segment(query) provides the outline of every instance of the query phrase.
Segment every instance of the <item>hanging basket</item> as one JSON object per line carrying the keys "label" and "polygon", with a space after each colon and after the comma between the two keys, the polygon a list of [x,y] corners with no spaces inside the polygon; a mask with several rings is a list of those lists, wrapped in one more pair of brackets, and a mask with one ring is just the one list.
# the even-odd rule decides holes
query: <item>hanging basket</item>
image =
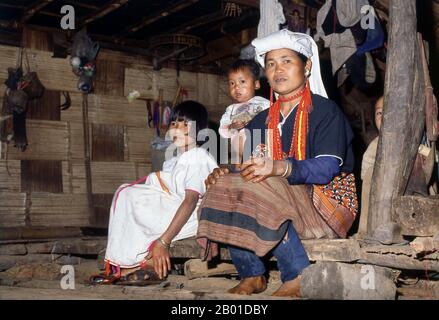
{"label": "hanging basket", "polygon": [[20,51],[17,63],[17,68],[23,69],[23,61],[25,70],[24,74],[19,81],[18,85],[18,89],[22,90],[27,94],[28,100],[39,98],[44,94],[45,89],[43,85],[39,79],[36,72],[31,70],[28,54],[26,48],[21,48]]}
{"label": "hanging basket", "polygon": [[182,34],[165,34],[152,37],[150,41],[149,49],[155,52],[156,56],[161,57],[169,56],[176,52],[180,54],[170,57],[170,60],[189,61],[194,60],[199,58],[205,54],[205,45],[202,39],[198,37],[192,35]]}
{"label": "hanging basket", "polygon": [[23,71],[21,67],[16,67],[14,68],[8,68],[7,70],[8,74],[8,78],[7,79],[4,83],[9,89],[13,90],[17,90],[18,86],[18,84],[23,76]]}
{"label": "hanging basket", "polygon": [[18,114],[20,114],[26,111],[27,105],[29,98],[27,94],[24,90],[11,90],[7,96],[7,102],[6,109],[8,113],[12,113],[14,112]]}
{"label": "hanging basket", "polygon": [[29,99],[34,99],[39,98],[44,94],[45,88],[39,79],[37,73],[35,72],[28,72],[27,74],[23,76],[22,81],[26,82],[26,86],[22,90],[27,93]]}

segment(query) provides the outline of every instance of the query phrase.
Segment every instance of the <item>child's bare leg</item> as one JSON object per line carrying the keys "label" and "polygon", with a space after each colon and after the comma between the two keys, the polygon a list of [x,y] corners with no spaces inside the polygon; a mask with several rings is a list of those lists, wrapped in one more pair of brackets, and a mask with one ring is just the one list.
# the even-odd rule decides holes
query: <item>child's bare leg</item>
{"label": "child's bare leg", "polygon": [[242,129],[239,135],[239,153],[238,151],[239,157],[239,162],[241,163],[243,158],[244,148],[246,135],[245,137],[245,131],[243,130]]}
{"label": "child's bare leg", "polygon": [[231,143],[231,164],[235,164],[235,165],[240,163],[240,157],[241,159],[240,150],[240,137],[237,135],[236,135],[232,137],[230,141]]}

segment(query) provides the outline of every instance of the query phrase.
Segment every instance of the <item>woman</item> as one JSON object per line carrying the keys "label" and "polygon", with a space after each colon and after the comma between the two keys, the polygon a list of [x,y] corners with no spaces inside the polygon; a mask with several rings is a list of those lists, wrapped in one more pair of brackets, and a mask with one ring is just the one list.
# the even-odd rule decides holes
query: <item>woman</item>
{"label": "woman", "polygon": [[228,292],[239,294],[249,294],[262,292],[266,289],[265,268],[261,258],[271,254],[276,257],[283,284],[273,295],[278,296],[300,296],[300,274],[310,264],[300,239],[345,237],[355,218],[357,207],[354,178],[350,173],[353,169],[352,132],[346,119],[336,104],[328,99],[321,79],[317,46],[310,36],[303,34],[282,30],[266,37],[253,41],[258,62],[264,67],[269,84],[278,97],[271,107],[257,115],[247,126],[248,132],[246,142],[246,150],[254,150],[252,158],[239,167],[240,173],[229,173],[228,169],[218,168],[206,179],[207,192],[199,212],[198,240],[206,249],[206,256],[216,254],[215,242],[226,243],[241,279],[240,284]]}

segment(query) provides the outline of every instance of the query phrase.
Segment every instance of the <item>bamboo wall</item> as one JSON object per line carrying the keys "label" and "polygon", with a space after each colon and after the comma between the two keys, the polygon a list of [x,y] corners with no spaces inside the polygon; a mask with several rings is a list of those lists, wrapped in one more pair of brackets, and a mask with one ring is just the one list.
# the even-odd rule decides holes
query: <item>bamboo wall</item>
{"label": "bamboo wall", "polygon": [[[218,121],[229,102],[225,78],[211,74],[181,71],[178,84],[175,70],[163,69],[157,72],[142,57],[101,50],[97,64],[98,72],[94,92],[88,96],[89,138],[87,142],[90,151],[91,195],[87,194],[87,165],[84,142],[83,111],[83,96],[77,91],[77,77],[72,73],[69,60],[52,58],[50,38],[45,33],[27,30],[24,39],[28,51],[31,68],[36,71],[47,90],[42,98],[30,104],[27,119],[27,134],[29,145],[25,152],[20,152],[11,145],[2,144],[0,156],[0,227],[39,226],[97,226],[106,227],[108,222],[108,211],[114,191],[120,184],[134,181],[148,174],[151,169],[151,141],[154,136],[154,130],[147,127],[147,110],[145,101],[139,100],[129,104],[125,96],[133,89],[139,90],[146,98],[157,99],[159,90],[163,89],[164,101],[173,101],[179,83],[188,91],[188,98],[201,102],[208,108],[211,120]],[[3,99],[5,87],[3,83],[7,76],[7,68],[15,65],[19,48],[0,45],[0,99]],[[69,91],[73,103],[68,110],[60,111],[58,106],[64,102],[61,91]],[[91,208],[88,202],[90,195],[92,200]]]}

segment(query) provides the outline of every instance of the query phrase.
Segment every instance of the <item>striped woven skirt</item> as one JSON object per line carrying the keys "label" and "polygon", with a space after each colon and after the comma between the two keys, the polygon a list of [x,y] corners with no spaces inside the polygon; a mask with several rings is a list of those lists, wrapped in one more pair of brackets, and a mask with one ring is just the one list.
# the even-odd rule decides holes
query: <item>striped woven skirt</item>
{"label": "striped woven skirt", "polygon": [[199,224],[197,234],[197,240],[203,249],[202,254],[207,260],[218,254],[218,242],[250,250],[259,256],[264,256],[274,248],[285,236],[289,221],[291,221],[301,239],[338,238],[337,234],[326,222],[314,207],[312,196],[312,186],[296,185],[289,185],[286,179],[275,177],[269,178],[260,183],[244,182],[239,174],[234,173],[221,177],[216,184],[211,186],[204,197],[198,212]]}

